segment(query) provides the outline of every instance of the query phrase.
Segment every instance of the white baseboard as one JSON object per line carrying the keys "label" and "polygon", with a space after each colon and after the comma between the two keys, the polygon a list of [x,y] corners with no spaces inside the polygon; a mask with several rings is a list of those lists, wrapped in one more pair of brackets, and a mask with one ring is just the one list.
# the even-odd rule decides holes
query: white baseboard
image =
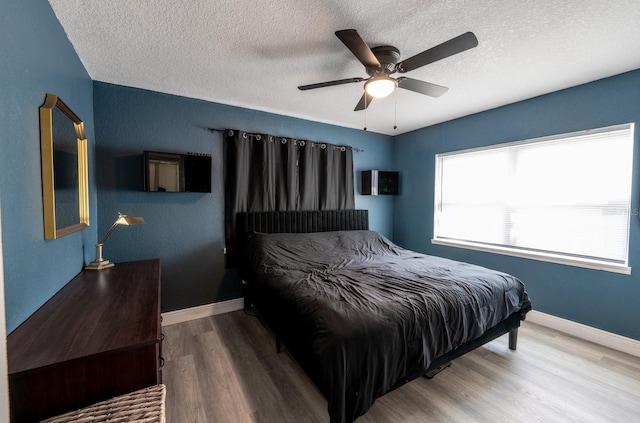
{"label": "white baseboard", "polygon": [[162,313],[163,320],[162,325],[166,326],[183,322],[230,312],[243,309],[244,307],[244,297],[230,300],[203,305],[195,307]]}
{"label": "white baseboard", "polygon": [[537,311],[533,310],[526,314],[526,322],[530,322],[559,331],[574,337],[581,339],[638,357],[640,357],[640,341],[612,333],[589,326]]}

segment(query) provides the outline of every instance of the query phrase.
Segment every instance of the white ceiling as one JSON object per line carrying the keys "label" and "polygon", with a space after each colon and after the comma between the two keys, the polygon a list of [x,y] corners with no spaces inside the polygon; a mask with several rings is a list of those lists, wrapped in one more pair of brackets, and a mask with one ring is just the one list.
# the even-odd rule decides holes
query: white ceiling
{"label": "white ceiling", "polygon": [[[359,129],[365,127],[365,113],[352,111],[363,93],[363,82],[300,92],[296,86],[352,77],[367,77],[364,68],[334,34],[335,30],[355,28],[370,47],[387,43],[400,49],[402,60],[468,31],[474,32],[480,44],[475,48],[410,72],[404,75],[450,87],[442,97],[433,98],[401,89],[389,97],[372,102],[366,113],[367,130],[393,135],[616,74],[640,68],[640,1],[634,0],[312,0],[174,0],[133,1],[48,0],[92,79],[216,102]],[[397,129],[393,129],[397,112]]]}

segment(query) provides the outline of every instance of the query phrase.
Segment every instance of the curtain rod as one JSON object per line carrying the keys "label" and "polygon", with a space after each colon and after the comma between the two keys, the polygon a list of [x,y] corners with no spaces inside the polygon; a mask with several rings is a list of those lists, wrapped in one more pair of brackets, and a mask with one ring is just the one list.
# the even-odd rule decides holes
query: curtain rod
{"label": "curtain rod", "polygon": [[[224,129],[221,129],[209,127],[208,130],[212,132],[224,132],[228,130]],[[354,147],[351,147],[353,152],[363,152],[366,150],[358,148]],[[248,133],[249,136],[254,136],[257,134],[252,134]],[[312,141],[310,142],[320,144],[319,142]]]}

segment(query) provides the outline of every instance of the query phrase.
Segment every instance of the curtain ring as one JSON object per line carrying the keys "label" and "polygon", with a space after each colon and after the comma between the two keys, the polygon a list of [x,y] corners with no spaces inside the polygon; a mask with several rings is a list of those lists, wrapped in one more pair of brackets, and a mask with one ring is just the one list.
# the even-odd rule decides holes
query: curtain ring
{"label": "curtain ring", "polygon": [[257,140],[261,140],[261,135],[259,134],[257,134],[256,137]]}
{"label": "curtain ring", "polygon": [[325,144],[321,144],[320,147],[321,145],[321,149],[324,149],[322,150],[326,149],[327,145]]}
{"label": "curtain ring", "polygon": [[305,141],[298,141],[299,145],[301,146],[305,146]]}
{"label": "curtain ring", "polygon": [[234,131],[232,130],[228,130],[227,132],[229,136],[233,136],[234,135]]}
{"label": "curtain ring", "polygon": [[246,139],[247,139],[247,134],[245,131],[242,135],[243,138]]}
{"label": "curtain ring", "polygon": [[283,143],[283,145],[287,143],[287,139],[285,138],[281,138],[280,141],[282,145]]}
{"label": "curtain ring", "polygon": [[340,150],[342,151],[340,152],[345,152],[346,151],[346,147],[345,146],[341,146]]}
{"label": "curtain ring", "polygon": [[273,136],[269,136],[268,138],[269,142],[273,142],[274,141]]}

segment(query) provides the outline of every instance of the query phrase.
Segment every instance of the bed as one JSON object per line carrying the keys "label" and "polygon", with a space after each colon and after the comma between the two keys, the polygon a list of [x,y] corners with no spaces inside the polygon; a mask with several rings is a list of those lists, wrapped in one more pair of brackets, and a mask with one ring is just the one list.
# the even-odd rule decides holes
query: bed
{"label": "bed", "polygon": [[469,264],[421,254],[401,248],[379,234],[368,230],[368,212],[364,210],[239,213],[236,217],[236,234],[240,255],[239,273],[246,285],[245,303],[254,305],[275,333],[278,346],[282,342],[327,399],[330,423],[349,423],[365,413],[379,397],[504,334],[509,333],[509,348],[516,349],[517,329],[531,306],[522,282],[510,275]]}

